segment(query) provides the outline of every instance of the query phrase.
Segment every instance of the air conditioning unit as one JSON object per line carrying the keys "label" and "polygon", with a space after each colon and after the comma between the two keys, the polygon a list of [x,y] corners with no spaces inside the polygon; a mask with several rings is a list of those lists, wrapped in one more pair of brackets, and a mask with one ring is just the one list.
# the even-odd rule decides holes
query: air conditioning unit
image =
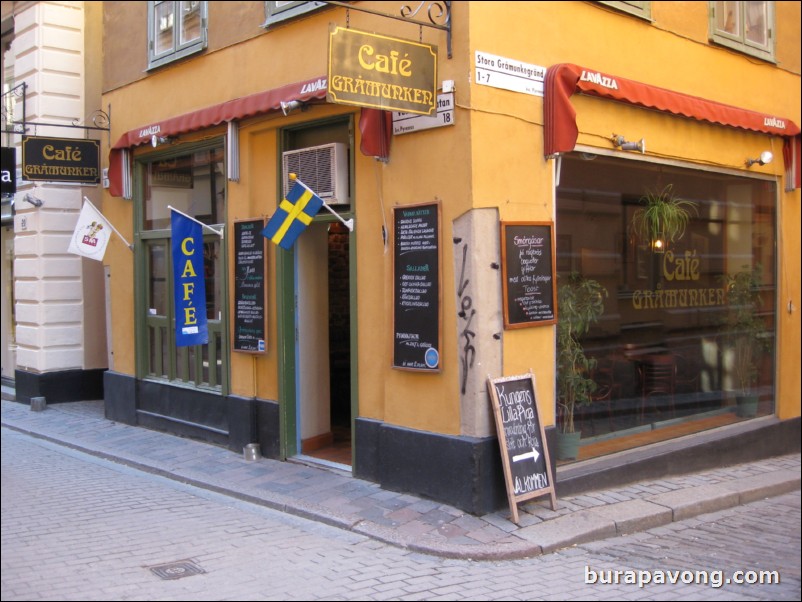
{"label": "air conditioning unit", "polygon": [[285,196],[293,184],[289,178],[289,173],[295,173],[302,182],[328,204],[335,205],[349,204],[349,194],[348,181],[349,177],[347,147],[342,143],[330,143],[330,144],[283,152],[283,187]]}

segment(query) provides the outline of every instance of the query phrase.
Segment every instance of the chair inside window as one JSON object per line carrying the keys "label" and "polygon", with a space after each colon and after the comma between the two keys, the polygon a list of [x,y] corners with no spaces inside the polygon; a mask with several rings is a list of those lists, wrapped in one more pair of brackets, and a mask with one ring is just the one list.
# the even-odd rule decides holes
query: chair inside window
{"label": "chair inside window", "polygon": [[614,431],[612,401],[616,395],[617,387],[614,379],[613,370],[606,368],[597,368],[592,372],[591,377],[596,384],[596,388],[590,396],[590,402],[588,408],[583,408],[583,415],[586,409],[589,412],[591,432],[595,435],[596,431],[594,420],[597,414],[601,412],[603,407],[607,415],[609,426],[609,432]]}
{"label": "chair inside window", "polygon": [[[642,392],[641,410],[640,414],[643,421],[647,406],[652,402],[666,400],[668,404],[672,418],[675,414],[674,397],[676,386],[676,359],[674,355],[666,353],[643,356],[640,360],[639,364]],[[659,410],[659,406],[655,408]]]}

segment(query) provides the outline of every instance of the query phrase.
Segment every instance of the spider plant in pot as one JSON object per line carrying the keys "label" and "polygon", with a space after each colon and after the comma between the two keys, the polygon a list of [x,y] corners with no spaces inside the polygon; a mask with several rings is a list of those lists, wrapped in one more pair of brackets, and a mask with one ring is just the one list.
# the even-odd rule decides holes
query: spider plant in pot
{"label": "spider plant in pot", "polygon": [[673,192],[673,185],[669,184],[659,192],[653,192],[649,191],[639,199],[641,205],[633,214],[631,224],[632,231],[642,241],[648,242],[651,249],[658,254],[664,252],[668,244],[680,239],[684,234],[691,217],[691,210],[696,211],[698,203],[676,196]]}
{"label": "spider plant in pot", "polygon": [[[595,359],[586,357],[580,338],[585,335],[604,312],[604,298],[608,295],[607,291],[598,281],[583,277],[574,271],[568,276],[566,281],[558,285],[557,360],[557,396],[559,425],[557,443],[557,455],[559,459],[576,458],[581,432],[575,430],[575,413],[577,406],[589,403],[596,386],[590,375],[596,363]],[[569,443],[566,439],[574,439],[573,443]]]}
{"label": "spider plant in pot", "polygon": [[725,328],[732,356],[732,371],[737,389],[736,394],[737,411],[739,416],[748,417],[754,416],[757,410],[758,396],[756,387],[760,373],[761,361],[765,353],[769,352],[771,343],[764,320],[759,314],[761,306],[760,286],[762,281],[762,266],[758,264],[753,268],[746,266],[736,273],[723,275],[724,286],[727,294],[728,312]]}

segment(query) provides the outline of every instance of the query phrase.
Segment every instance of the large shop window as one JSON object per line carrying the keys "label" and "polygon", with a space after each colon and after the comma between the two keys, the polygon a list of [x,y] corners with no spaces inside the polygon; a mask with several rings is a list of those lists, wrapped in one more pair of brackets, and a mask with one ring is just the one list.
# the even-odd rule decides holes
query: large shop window
{"label": "large shop window", "polygon": [[138,299],[143,327],[139,329],[138,346],[142,377],[209,389],[227,391],[227,354],[225,276],[225,244],[220,238],[204,229],[204,264],[209,344],[177,348],[175,341],[173,290],[173,274],[171,253],[170,206],[208,225],[215,225],[218,230],[225,221],[225,172],[223,147],[215,147],[145,163],[140,171],[142,180],[141,227],[140,235],[144,252],[137,257],[145,280],[137,289],[142,296]]}
{"label": "large shop window", "polygon": [[207,1],[194,1],[156,1],[148,2],[149,68],[154,68],[203,50],[207,43]]}
{"label": "large shop window", "polygon": [[[557,197],[556,256],[558,287],[578,279],[592,279],[601,286],[604,311],[581,341],[584,352],[592,361],[586,376],[594,381],[589,402],[576,407],[575,426],[587,447],[580,459],[741,421],[773,412],[776,285],[776,186],[774,182],[576,153],[563,157]],[[679,201],[689,220],[671,235],[671,227],[660,221],[653,233],[637,227],[643,220],[646,199]]]}

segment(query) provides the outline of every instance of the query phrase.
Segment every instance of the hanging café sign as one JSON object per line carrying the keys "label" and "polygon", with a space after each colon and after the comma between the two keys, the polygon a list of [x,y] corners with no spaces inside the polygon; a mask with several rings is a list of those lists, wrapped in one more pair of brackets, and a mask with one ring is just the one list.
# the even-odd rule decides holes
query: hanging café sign
{"label": "hanging caf\u00e9 sign", "polygon": [[328,80],[327,100],[333,103],[427,115],[436,115],[437,93],[437,48],[430,45],[333,26],[329,36]]}
{"label": "hanging caf\u00e9 sign", "polygon": [[100,144],[98,140],[28,136],[22,136],[22,179],[32,181],[49,181],[87,183],[96,184],[100,182]]}

